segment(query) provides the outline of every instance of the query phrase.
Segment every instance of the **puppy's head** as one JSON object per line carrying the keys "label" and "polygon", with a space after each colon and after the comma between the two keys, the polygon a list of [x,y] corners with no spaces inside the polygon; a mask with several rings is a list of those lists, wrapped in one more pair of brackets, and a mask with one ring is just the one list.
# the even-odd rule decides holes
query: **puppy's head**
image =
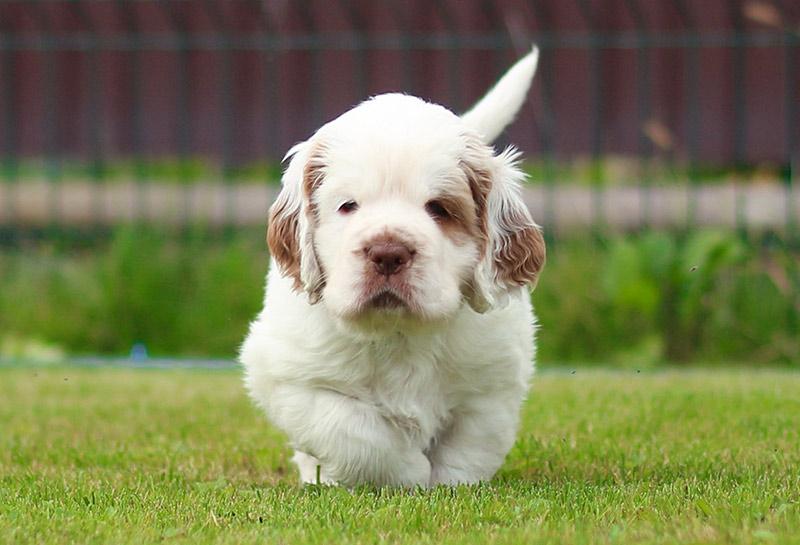
{"label": "puppy's head", "polygon": [[373,323],[384,319],[441,320],[451,315],[465,302],[479,313],[503,304],[508,291],[535,281],[545,259],[544,241],[519,195],[519,183],[524,176],[515,165],[516,153],[508,150],[497,156],[459,117],[444,108],[405,95],[383,95],[367,101],[321,128],[312,138],[290,150],[291,161],[284,176],[282,191],[271,209],[268,240],[272,255],[285,276],[292,278],[296,289],[305,291],[311,303],[321,302],[335,316],[354,323]]}

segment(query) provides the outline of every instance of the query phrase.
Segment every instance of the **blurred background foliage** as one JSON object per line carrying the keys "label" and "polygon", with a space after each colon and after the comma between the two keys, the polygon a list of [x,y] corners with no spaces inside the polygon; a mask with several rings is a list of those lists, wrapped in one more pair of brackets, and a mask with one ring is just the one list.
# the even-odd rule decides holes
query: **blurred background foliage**
{"label": "blurred background foliage", "polygon": [[[634,234],[575,236],[550,243],[547,267],[532,297],[541,323],[538,358],[545,363],[582,364],[603,363],[640,368],[668,362],[768,364],[796,365],[800,358],[800,339],[793,333],[800,318],[800,270],[797,250],[789,250],[778,236],[770,235],[759,241],[746,241],[736,233],[714,230],[695,230],[684,233],[650,231]],[[233,358],[249,322],[260,309],[268,258],[262,230],[251,229],[225,234],[203,228],[167,233],[162,229],[118,228],[90,240],[20,242],[0,252],[0,332],[0,354],[14,357],[27,353],[127,355],[135,344],[144,342],[151,355]]]}

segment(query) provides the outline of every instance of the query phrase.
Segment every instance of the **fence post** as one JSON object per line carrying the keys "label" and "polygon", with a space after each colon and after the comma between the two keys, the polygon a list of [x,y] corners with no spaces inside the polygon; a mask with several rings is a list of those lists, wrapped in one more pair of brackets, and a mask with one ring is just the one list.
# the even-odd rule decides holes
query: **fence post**
{"label": "fence post", "polygon": [[366,30],[366,21],[352,0],[340,0],[339,4],[345,13],[350,24],[353,38],[353,46],[352,53],[355,63],[354,84],[355,92],[354,103],[357,103],[367,98],[367,54],[365,34]]}
{"label": "fence post", "polygon": [[102,74],[98,60],[99,49],[97,31],[90,15],[85,11],[84,0],[76,0],[75,5],[76,13],[87,33],[87,43],[84,50],[86,71],[86,83],[88,90],[87,119],[91,160],[90,167],[93,194],[92,211],[94,222],[99,222],[105,217],[101,186],[104,185],[106,172],[103,145],[101,135],[102,109],[102,100],[100,84],[100,78]]}
{"label": "fence post", "polygon": [[800,41],[800,31],[790,28],[789,23],[784,21],[785,29],[785,73],[784,96],[786,115],[785,136],[786,156],[787,164],[785,169],[784,179],[787,191],[786,206],[786,230],[789,240],[795,239],[797,232],[798,222],[796,206],[797,179],[800,172],[800,148],[797,137],[800,120],[798,104],[798,90],[800,90],[800,74],[798,68],[797,52]]}
{"label": "fence post", "polygon": [[455,24],[455,18],[452,12],[445,3],[440,0],[435,0],[433,4],[436,10],[440,15],[444,24],[448,30],[446,40],[447,69],[449,102],[451,107],[456,111],[460,111],[467,107],[464,103],[461,81],[462,79],[459,75],[459,70],[462,70],[460,49],[457,45],[457,30]]}
{"label": "fence post", "polygon": [[280,49],[279,44],[279,34],[271,22],[270,16],[264,3],[259,0],[251,0],[257,10],[265,35],[261,47],[264,58],[264,84],[265,88],[264,105],[264,124],[265,152],[270,159],[279,160],[282,156],[280,132],[279,112],[281,111],[279,62]]}
{"label": "fence post", "polygon": [[[178,155],[178,177],[181,185],[185,187],[191,177],[189,167],[191,149],[190,104],[191,97],[189,72],[190,64],[190,46],[186,19],[177,12],[182,6],[173,2],[166,2],[159,5],[164,12],[170,24],[172,32],[177,36],[177,64],[175,74],[177,92],[175,102],[176,121],[175,126],[175,133]],[[188,193],[185,193],[186,197],[183,203],[183,217],[188,218],[190,205]]]}
{"label": "fence post", "polygon": [[402,53],[402,83],[403,91],[411,94],[419,94],[414,71],[414,64],[411,52],[412,52],[413,43],[410,34],[409,25],[404,2],[397,0],[387,0],[400,29],[398,48]]}
{"label": "fence post", "polygon": [[42,52],[44,57],[43,90],[43,117],[42,134],[44,134],[44,145],[45,177],[48,183],[49,211],[49,226],[51,230],[55,229],[62,215],[61,161],[59,149],[59,111],[58,98],[59,88],[58,83],[59,67],[55,57],[57,51],[53,46],[53,26],[45,8],[42,4],[37,3],[31,5],[35,19],[39,24]]}
{"label": "fence post", "polygon": [[134,177],[136,185],[136,201],[133,215],[136,221],[143,221],[146,205],[145,198],[146,192],[145,181],[147,176],[144,158],[145,153],[143,136],[144,132],[142,110],[142,71],[141,66],[142,42],[139,31],[134,4],[126,0],[117,0],[117,8],[120,12],[125,29],[131,40],[130,50],[126,52],[130,57],[129,76],[129,81],[131,97],[131,120],[128,126],[133,153]]}
{"label": "fence post", "polygon": [[3,134],[2,178],[5,185],[5,215],[12,226],[15,216],[16,187],[18,182],[19,170],[18,159],[19,151],[18,118],[16,106],[17,87],[16,82],[16,50],[14,46],[14,39],[17,35],[11,32],[12,25],[5,26],[1,24],[7,19],[0,16],[0,49],[2,49],[2,58],[0,67],[3,83]]}
{"label": "fence post", "polygon": [[219,51],[221,55],[220,83],[221,93],[220,99],[222,144],[222,169],[223,181],[226,187],[223,223],[225,227],[224,231],[227,236],[231,236],[235,217],[235,203],[232,190],[234,162],[233,155],[233,129],[235,121],[235,108],[233,91],[234,79],[234,60],[231,54],[231,40],[226,19],[220,3],[214,0],[206,0],[203,5],[209,17],[213,22],[220,36]]}
{"label": "fence post", "polygon": [[697,185],[698,181],[696,169],[699,155],[698,151],[701,122],[701,111],[699,107],[699,53],[697,45],[697,30],[692,16],[684,0],[673,0],[674,5],[683,23],[691,37],[690,43],[686,44],[684,48],[686,68],[684,90],[686,105],[684,116],[685,130],[685,149],[687,164],[687,174],[689,183],[686,214],[686,228],[695,225],[696,217]]}
{"label": "fence post", "polygon": [[638,167],[637,171],[641,178],[638,182],[640,203],[640,219],[642,226],[646,227],[650,225],[651,205],[651,167],[649,163],[653,148],[645,130],[646,124],[651,122],[651,100],[652,90],[650,74],[650,53],[647,29],[645,19],[637,0],[625,0],[625,5],[636,26],[637,112],[638,150]]}
{"label": "fence post", "polygon": [[590,30],[590,86],[592,90],[592,115],[591,128],[592,136],[591,153],[592,157],[591,176],[593,195],[593,209],[596,233],[602,232],[605,227],[604,199],[602,191],[605,184],[605,179],[602,152],[603,152],[602,131],[604,99],[601,63],[602,59],[601,47],[605,45],[601,36],[596,14],[587,0],[576,0],[581,15]]}
{"label": "fence post", "polygon": [[[322,85],[320,63],[320,46],[316,44],[308,48],[310,74],[308,81],[308,87],[309,91],[307,95],[310,101],[310,114],[309,119],[311,130],[314,130],[322,124],[324,112],[323,112],[321,99],[322,93]],[[309,34],[314,36],[317,32],[317,26],[314,20],[314,16],[311,12],[311,0],[304,0],[293,3],[293,5],[298,7],[300,13],[300,17],[305,27],[305,31]]]}
{"label": "fence post", "polygon": [[555,95],[554,91],[555,77],[553,69],[555,49],[549,37],[549,32],[552,27],[551,7],[542,1],[537,1],[532,4],[536,17],[541,21],[541,26],[548,34],[544,36],[537,36],[536,40],[541,51],[538,69],[540,75],[533,81],[539,81],[542,89],[540,119],[535,120],[542,148],[543,166],[542,172],[546,189],[545,215],[543,222],[545,226],[544,235],[547,243],[553,245],[556,239],[557,214],[556,210],[555,191],[557,180],[554,161],[557,124],[554,102]]}
{"label": "fence post", "polygon": [[786,199],[785,237],[786,241],[784,247],[789,254],[793,267],[791,271],[794,276],[792,299],[794,303],[789,306],[787,319],[789,332],[795,338],[800,338],[800,267],[795,259],[791,259],[793,253],[797,251],[799,239],[798,234],[798,206],[800,202],[798,198],[798,169],[800,169],[800,148],[797,137],[800,120],[798,104],[798,91],[800,87],[800,74],[798,68],[797,52],[800,41],[800,31],[790,27],[788,21],[784,21],[785,55],[785,78],[784,93],[786,121],[785,134],[786,160],[784,179]]}
{"label": "fence post", "polygon": [[[732,81],[734,112],[733,155],[736,171],[741,173],[745,161],[746,129],[746,67],[744,23],[742,13],[742,8],[740,0],[728,0],[728,13],[734,28],[733,46],[732,50],[733,60],[733,74]],[[746,204],[745,197],[742,193],[740,182],[737,178],[734,188],[736,193],[736,212],[735,225],[741,236],[746,239],[748,235],[746,224],[745,210]]]}

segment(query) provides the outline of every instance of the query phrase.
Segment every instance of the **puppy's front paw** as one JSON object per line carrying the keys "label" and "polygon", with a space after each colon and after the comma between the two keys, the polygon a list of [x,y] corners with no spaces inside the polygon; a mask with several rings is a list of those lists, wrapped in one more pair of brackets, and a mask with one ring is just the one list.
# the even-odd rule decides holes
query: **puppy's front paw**
{"label": "puppy's front paw", "polygon": [[300,481],[304,484],[322,484],[331,485],[336,484],[335,480],[323,470],[321,462],[313,456],[301,451],[296,451],[292,459],[297,466],[300,474]]}
{"label": "puppy's front paw", "polygon": [[432,467],[430,483],[430,487],[441,485],[453,486],[461,484],[478,484],[482,479],[468,470],[453,467],[442,464],[436,464]]}
{"label": "puppy's front paw", "polygon": [[407,488],[428,487],[431,479],[431,465],[427,457],[421,452],[411,452],[391,461],[377,456],[373,458],[374,464],[365,464],[360,467],[347,466],[350,472],[344,471],[337,465],[326,464],[315,457],[301,451],[296,451],[293,460],[299,469],[301,482],[305,484],[337,484],[352,487],[367,483],[376,484],[380,486],[399,486]]}
{"label": "puppy's front paw", "polygon": [[408,488],[421,487],[426,488],[430,485],[431,477],[431,464],[426,455],[421,452],[412,452],[407,461],[405,467],[402,468],[394,484]]}

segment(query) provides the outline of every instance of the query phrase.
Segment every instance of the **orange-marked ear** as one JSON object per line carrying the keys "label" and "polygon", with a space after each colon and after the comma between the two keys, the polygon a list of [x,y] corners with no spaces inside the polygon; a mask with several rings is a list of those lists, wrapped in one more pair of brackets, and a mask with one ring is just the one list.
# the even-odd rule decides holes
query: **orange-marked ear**
{"label": "orange-marked ear", "polygon": [[313,304],[319,301],[325,284],[324,277],[314,250],[314,232],[317,222],[313,201],[313,192],[322,182],[323,164],[321,155],[323,148],[308,142],[304,142],[292,148],[287,156],[292,158],[282,178],[282,189],[275,202],[270,209],[267,241],[271,254],[284,276],[292,279],[294,288],[299,291],[303,290],[308,294],[309,302]]}
{"label": "orange-marked ear", "polygon": [[540,228],[531,222],[529,214],[519,214],[519,210],[510,209],[503,221],[510,229],[501,234],[502,240],[494,255],[494,261],[497,272],[498,279],[508,285],[516,285],[535,284],[539,274],[545,263],[546,251],[544,239]]}
{"label": "orange-marked ear", "polygon": [[538,225],[533,221],[527,208],[519,193],[524,175],[517,166],[518,153],[510,148],[495,157],[491,148],[470,137],[464,161],[465,171],[471,186],[479,216],[479,226],[484,234],[480,242],[486,246],[481,251],[482,258],[477,267],[468,299],[473,308],[480,312],[503,305],[511,289],[529,284],[534,285],[545,262],[546,252],[544,239]]}
{"label": "orange-marked ear", "polygon": [[293,206],[288,192],[284,190],[280,194],[270,209],[267,233],[267,241],[270,252],[285,276],[291,277],[294,281],[294,287],[298,290],[302,289],[303,285],[301,278],[301,261],[299,235],[299,207]]}

